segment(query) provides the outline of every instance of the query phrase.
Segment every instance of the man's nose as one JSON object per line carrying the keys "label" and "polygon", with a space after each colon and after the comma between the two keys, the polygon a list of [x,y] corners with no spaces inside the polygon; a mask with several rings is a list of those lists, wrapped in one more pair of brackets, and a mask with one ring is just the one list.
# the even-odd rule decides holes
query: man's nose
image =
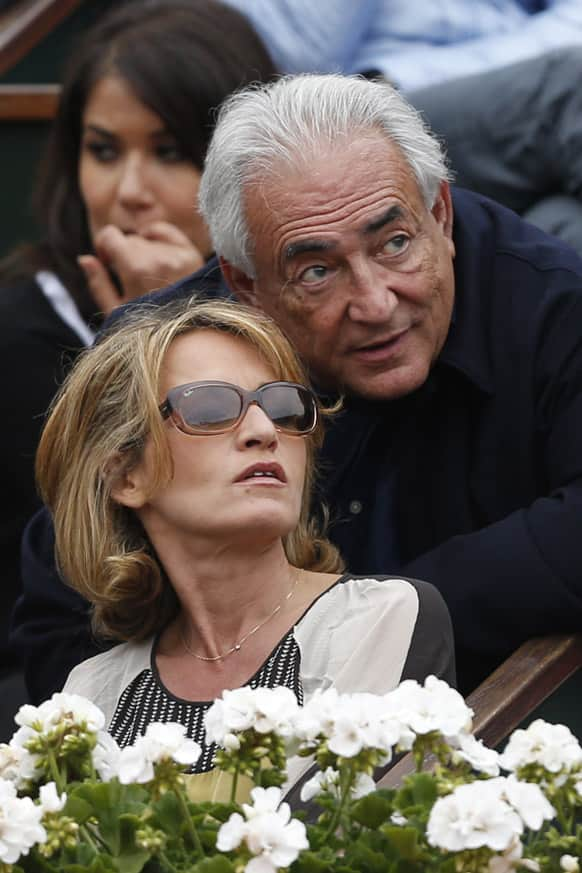
{"label": "man's nose", "polygon": [[372,323],[384,322],[390,319],[398,304],[398,297],[390,282],[390,273],[382,269],[374,269],[369,267],[354,274],[352,283],[350,300],[348,308],[349,317],[354,321]]}
{"label": "man's nose", "polygon": [[278,441],[278,433],[272,421],[269,417],[257,403],[253,402],[249,406],[237,428],[239,441],[246,446],[253,445],[262,445],[266,446],[275,445]]}

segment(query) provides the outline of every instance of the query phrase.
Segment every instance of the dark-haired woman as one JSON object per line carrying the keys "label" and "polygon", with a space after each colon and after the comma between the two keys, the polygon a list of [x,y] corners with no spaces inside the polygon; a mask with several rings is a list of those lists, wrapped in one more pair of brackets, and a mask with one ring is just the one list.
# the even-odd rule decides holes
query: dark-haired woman
{"label": "dark-haired woman", "polygon": [[33,461],[44,414],[68,366],[81,348],[92,343],[97,314],[198,269],[211,252],[208,233],[196,209],[198,183],[213,123],[213,111],[235,88],[276,75],[268,53],[243,16],[218,2],[203,0],[123,3],[88,32],[68,67],[38,191],[39,210],[44,230],[43,243],[17,251],[0,264],[0,366],[6,425],[1,442],[0,483],[3,500],[0,518],[0,541],[4,558],[0,626],[0,677],[16,667],[5,645],[8,616],[19,587],[19,540],[24,525],[38,504],[34,488]]}

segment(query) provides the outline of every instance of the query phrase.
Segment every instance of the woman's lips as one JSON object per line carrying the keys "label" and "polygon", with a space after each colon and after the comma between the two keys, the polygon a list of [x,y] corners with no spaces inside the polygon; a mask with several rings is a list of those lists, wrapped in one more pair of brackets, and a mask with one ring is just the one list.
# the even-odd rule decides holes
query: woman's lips
{"label": "woman's lips", "polygon": [[287,480],[283,469],[280,464],[273,462],[260,462],[249,466],[235,479],[235,484],[254,484],[275,486],[285,484]]}

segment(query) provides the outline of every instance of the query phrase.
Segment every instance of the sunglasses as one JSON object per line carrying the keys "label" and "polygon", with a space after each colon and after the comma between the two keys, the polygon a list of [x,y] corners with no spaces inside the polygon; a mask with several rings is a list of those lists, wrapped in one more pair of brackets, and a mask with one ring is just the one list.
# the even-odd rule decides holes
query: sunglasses
{"label": "sunglasses", "polygon": [[243,418],[251,404],[256,404],[270,419],[278,431],[291,435],[304,436],[314,431],[318,419],[317,405],[314,395],[309,389],[299,384],[284,381],[268,382],[252,392],[230,383],[218,381],[200,381],[173,387],[159,408],[163,418],[171,418],[178,430],[191,435],[209,435],[225,433],[234,429]]}

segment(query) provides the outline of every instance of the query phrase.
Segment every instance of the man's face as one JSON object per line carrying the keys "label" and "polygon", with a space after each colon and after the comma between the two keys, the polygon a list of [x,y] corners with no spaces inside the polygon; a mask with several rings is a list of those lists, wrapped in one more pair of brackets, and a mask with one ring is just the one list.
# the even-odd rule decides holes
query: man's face
{"label": "man's face", "polygon": [[295,170],[286,167],[276,179],[248,188],[246,200],[247,217],[253,242],[256,278],[251,281],[227,266],[225,273],[238,296],[272,316],[288,335],[320,385],[375,399],[392,399],[413,391],[426,380],[430,367],[441,350],[449,329],[454,295],[452,215],[448,186],[443,184],[432,211],[427,208],[410,169],[396,147],[380,134],[343,143]]}

